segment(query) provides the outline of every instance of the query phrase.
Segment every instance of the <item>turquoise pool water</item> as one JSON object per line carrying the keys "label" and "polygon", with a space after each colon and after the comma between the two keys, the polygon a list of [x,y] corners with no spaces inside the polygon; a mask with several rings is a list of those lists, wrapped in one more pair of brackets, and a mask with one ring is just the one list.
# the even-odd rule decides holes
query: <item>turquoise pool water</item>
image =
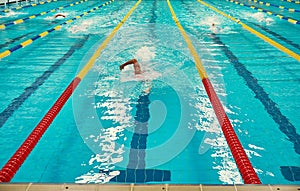
{"label": "turquoise pool water", "polygon": [[[166,1],[145,0],[141,2],[108,44],[89,73],[85,77],[15,176],[12,182],[65,182],[88,183],[122,183],[126,182],[147,183],[208,184],[230,184],[243,182],[223,135],[188,48],[173,19]],[[261,181],[265,184],[299,184],[300,168],[299,107],[300,103],[299,92],[300,66],[298,61],[245,30],[238,24],[196,1],[178,1],[171,2],[178,19],[190,37],[201,59],[210,79],[245,150]],[[1,87],[0,166],[2,167],[14,153],[101,44],[137,1],[115,1],[110,4],[71,22],[26,46],[1,59]],[[205,1],[216,8],[240,20],[259,32],[274,40],[299,55],[299,26],[247,7],[224,1]],[[1,30],[1,52],[10,49],[35,36],[106,2],[88,1],[57,11],[65,14],[66,18],[53,19],[54,13],[45,14],[20,24],[9,26]],[[1,14],[0,21],[3,24],[69,4],[76,1],[59,1]],[[119,65],[133,58],[138,59],[144,72],[141,76],[135,76],[130,65],[120,72]],[[261,8],[300,20],[299,14],[257,4]],[[268,1],[272,3],[300,10],[300,5],[285,2]],[[216,23],[217,29],[210,28],[212,23]],[[136,169],[135,173],[127,169]]]}

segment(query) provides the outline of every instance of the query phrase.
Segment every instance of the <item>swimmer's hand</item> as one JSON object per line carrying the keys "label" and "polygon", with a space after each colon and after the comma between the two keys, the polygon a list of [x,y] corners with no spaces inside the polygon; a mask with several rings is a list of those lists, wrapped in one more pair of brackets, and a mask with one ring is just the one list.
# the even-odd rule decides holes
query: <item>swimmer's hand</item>
{"label": "swimmer's hand", "polygon": [[125,66],[123,63],[121,66],[120,64],[120,70],[123,70]]}

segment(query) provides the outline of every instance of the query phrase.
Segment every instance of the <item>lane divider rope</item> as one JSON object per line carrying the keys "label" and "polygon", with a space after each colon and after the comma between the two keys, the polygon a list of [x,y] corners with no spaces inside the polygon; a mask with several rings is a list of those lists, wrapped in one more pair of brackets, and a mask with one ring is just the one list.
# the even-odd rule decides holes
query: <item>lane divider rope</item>
{"label": "lane divider rope", "polygon": [[201,78],[206,91],[214,110],[217,117],[222,130],[237,166],[243,179],[245,184],[262,184],[258,177],[241,144],[222,105],[207,75],[200,58],[197,53],[197,52],[188,36],[177,18],[175,13],[171,5],[170,0],[167,0],[168,5],[172,14],[173,19],[180,31],[187,44],[192,56],[193,56],[195,63]]}
{"label": "lane divider rope", "polygon": [[295,9],[293,8],[289,8],[281,5],[277,5],[272,3],[266,2],[255,0],[248,0],[248,1],[256,3],[259,3],[260,5],[271,6],[281,9],[286,10],[290,12],[300,12],[300,10]]}
{"label": "lane divider rope", "polygon": [[300,21],[297,20],[289,17],[286,17],[282,15],[276,13],[270,12],[272,11],[266,10],[252,5],[244,4],[246,3],[241,3],[237,1],[233,0],[225,0],[230,2],[233,3],[234,3],[238,5],[248,7],[252,9],[257,10],[261,12],[264,12],[270,15],[273,15],[279,18],[287,21],[293,24],[299,24],[300,26]]}
{"label": "lane divider rope", "polygon": [[300,4],[300,1],[288,0],[281,0],[283,1],[296,4]]}
{"label": "lane divider rope", "polygon": [[56,2],[59,0],[49,0],[47,1],[42,1],[36,4],[37,3],[29,4],[31,5],[20,6],[14,7],[16,8],[6,9],[5,9],[0,12],[4,12],[6,13],[11,11],[18,10],[23,8],[34,7],[34,6],[47,4],[52,2]]}
{"label": "lane divider rope", "polygon": [[225,13],[210,5],[202,0],[196,0],[200,3],[220,14],[227,18],[239,24],[245,29],[263,40],[283,52],[300,62],[300,55],[287,48],[273,40],[257,31],[247,25],[239,20]]}
{"label": "lane divider rope", "polygon": [[[35,128],[25,141],[0,171],[0,182],[9,182],[13,177],[24,162],[35,146],[41,138],[50,125],[62,108],[74,91],[78,85],[85,76],[89,70],[94,64],[101,53],[119,29],[125,22],[132,13],[136,8],[141,1],[139,0],[130,10],[118,25],[114,29],[98,48],[87,63],[79,73],[72,81],[61,95]],[[106,5],[109,3],[105,3]]]}
{"label": "lane divider rope", "polygon": [[60,6],[60,7],[50,10],[41,12],[42,13],[35,14],[22,19],[18,19],[14,21],[12,21],[8,23],[0,24],[0,29],[5,29],[9,26],[11,26],[23,23],[25,21],[36,18],[40,16],[42,16],[51,12],[51,13],[57,11],[57,10],[61,10],[65,8],[74,6],[75,5],[81,4],[88,1],[89,0],[80,0],[82,1],[78,1],[74,3],[69,4],[64,6]]}
{"label": "lane divider rope", "polygon": [[38,39],[46,36],[51,33],[51,32],[56,31],[61,29],[63,25],[66,25],[84,16],[97,10],[103,6],[113,2],[115,0],[111,0],[99,6],[95,7],[88,11],[83,13],[80,15],[68,20],[61,24],[56,26],[55,27],[41,33],[11,48],[0,53],[0,59],[1,59],[10,55],[14,52],[31,44]]}

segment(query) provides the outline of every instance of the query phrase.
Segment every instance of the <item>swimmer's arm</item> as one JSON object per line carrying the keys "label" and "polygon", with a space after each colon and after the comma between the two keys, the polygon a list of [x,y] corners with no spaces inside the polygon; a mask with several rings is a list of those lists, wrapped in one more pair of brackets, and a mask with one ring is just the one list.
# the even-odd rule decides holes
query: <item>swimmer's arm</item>
{"label": "swimmer's arm", "polygon": [[61,14],[57,13],[59,14],[57,14],[53,17],[56,18],[60,16],[65,18],[65,15]]}
{"label": "swimmer's arm", "polygon": [[123,70],[125,66],[129,65],[130,64],[134,64],[138,63],[136,59],[131,59],[133,60],[130,60],[121,65],[120,66],[120,70]]}

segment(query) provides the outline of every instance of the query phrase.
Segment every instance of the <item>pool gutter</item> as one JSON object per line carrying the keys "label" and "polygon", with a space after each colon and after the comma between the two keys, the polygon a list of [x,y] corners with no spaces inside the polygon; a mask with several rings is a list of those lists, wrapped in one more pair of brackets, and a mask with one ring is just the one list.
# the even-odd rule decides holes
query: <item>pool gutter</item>
{"label": "pool gutter", "polygon": [[59,184],[51,184],[29,183],[0,183],[0,190],[3,191],[63,191],[110,191],[160,191],[180,191],[213,191],[215,190],[226,191],[273,191],[277,190],[284,191],[300,191],[300,185],[269,185],[271,184],[263,185],[220,185],[190,184],[137,184],[65,184],[67,183]]}

